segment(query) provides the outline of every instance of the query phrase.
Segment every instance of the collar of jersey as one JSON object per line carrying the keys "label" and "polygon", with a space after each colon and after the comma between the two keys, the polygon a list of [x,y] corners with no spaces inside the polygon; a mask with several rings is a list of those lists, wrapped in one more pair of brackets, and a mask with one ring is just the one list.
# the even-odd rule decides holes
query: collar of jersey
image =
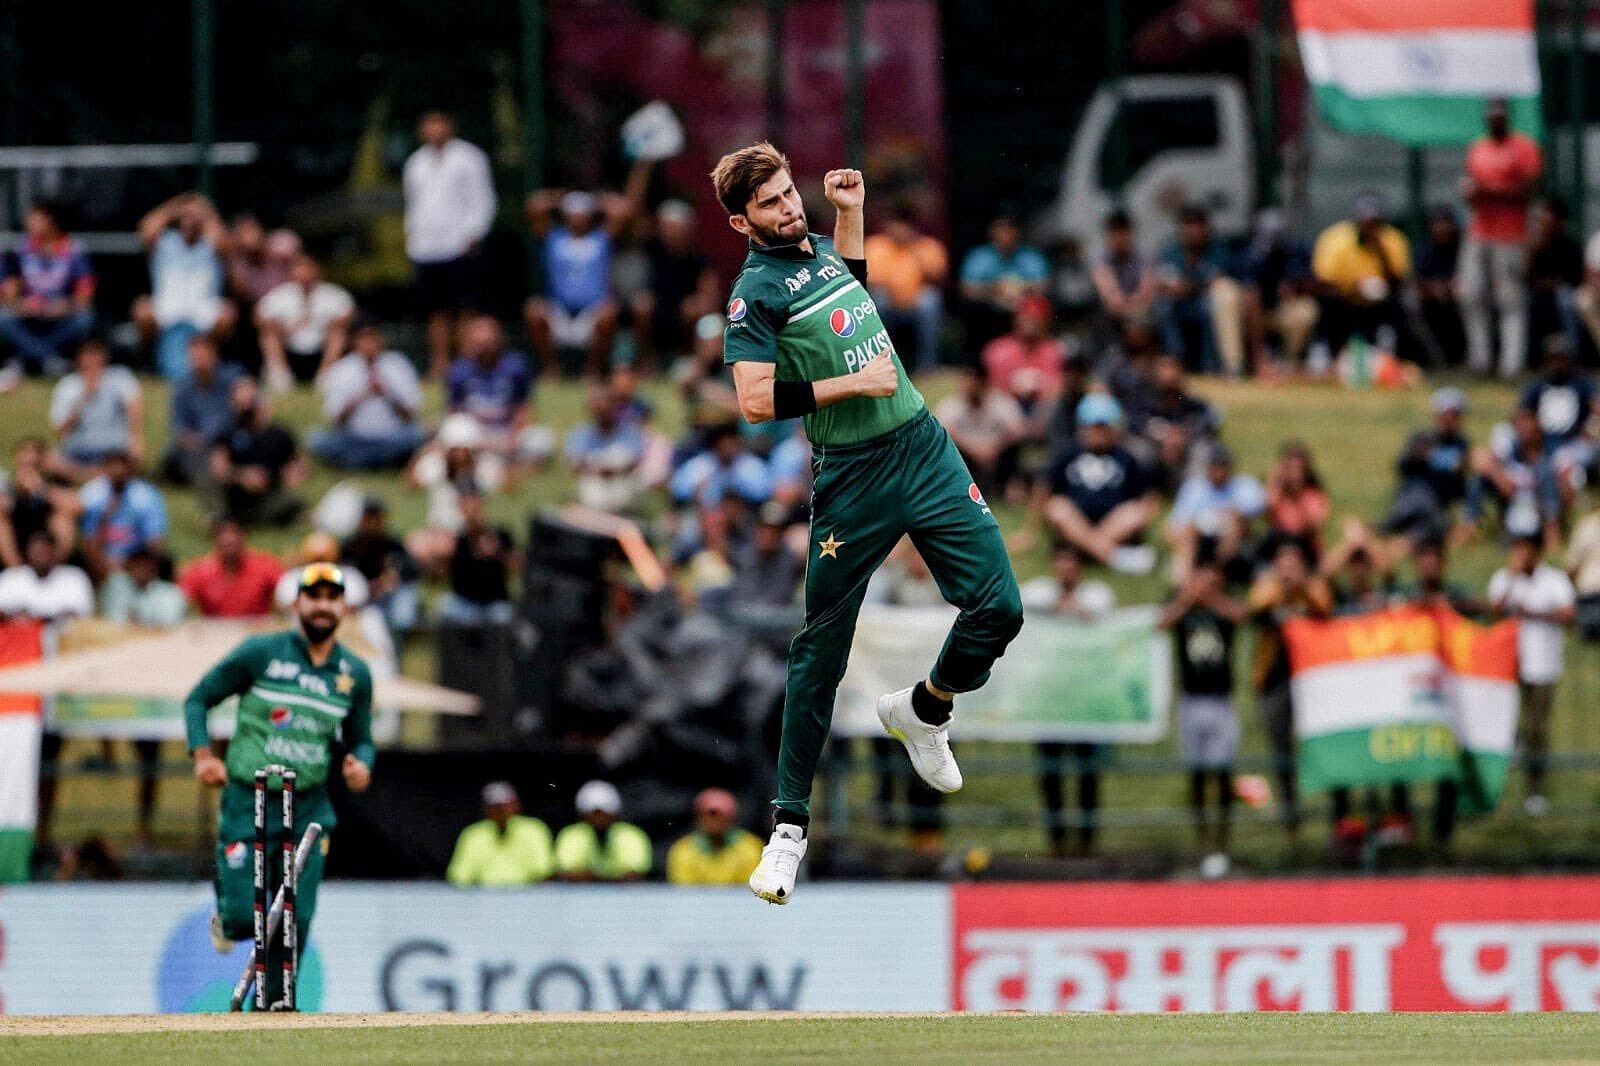
{"label": "collar of jersey", "polygon": [[768,246],[757,243],[753,238],[749,240],[749,250],[752,252],[790,260],[813,260],[819,257],[816,252],[817,244],[816,235],[808,231],[807,239],[811,241],[813,251],[809,253],[800,247],[799,242],[773,246]]}

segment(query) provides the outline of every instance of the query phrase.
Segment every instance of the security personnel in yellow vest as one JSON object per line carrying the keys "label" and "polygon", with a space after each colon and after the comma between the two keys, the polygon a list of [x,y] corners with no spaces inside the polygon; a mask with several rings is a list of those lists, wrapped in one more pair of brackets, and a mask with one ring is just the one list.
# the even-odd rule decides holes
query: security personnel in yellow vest
{"label": "security personnel in yellow vest", "polygon": [[667,855],[667,878],[670,883],[681,885],[744,885],[759,862],[763,845],[759,837],[736,825],[739,805],[732,794],[720,788],[708,788],[699,793],[694,802],[696,829],[673,844]]}
{"label": "security personnel in yellow vest", "polygon": [[550,831],[543,821],[520,814],[520,799],[510,783],[499,781],[486,785],[481,793],[485,818],[469,826],[460,834],[447,873],[448,882],[458,886],[519,887],[550,878],[556,870]]}
{"label": "security personnel in yellow vest", "polygon": [[558,877],[568,881],[637,881],[649,874],[653,861],[652,846],[648,836],[637,826],[619,820],[622,808],[620,792],[609,782],[595,780],[587,783],[578,790],[575,805],[580,821],[563,829],[555,839],[555,854]]}

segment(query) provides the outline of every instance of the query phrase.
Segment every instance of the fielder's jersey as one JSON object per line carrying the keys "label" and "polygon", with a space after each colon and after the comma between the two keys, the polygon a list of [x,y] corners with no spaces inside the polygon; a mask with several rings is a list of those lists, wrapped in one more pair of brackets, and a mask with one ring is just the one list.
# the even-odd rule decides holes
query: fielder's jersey
{"label": "fielder's jersey", "polygon": [[810,233],[811,254],[794,245],[767,247],[752,243],[744,265],[733,283],[725,333],[725,362],[756,361],[774,364],[777,381],[815,381],[861,371],[874,356],[888,352],[894,359],[900,382],[894,395],[882,398],[858,396],[819,409],[804,418],[808,439],[823,446],[851,444],[890,432],[919,414],[926,404],[902,366],[872,298],[849,270],[830,239]]}
{"label": "fielder's jersey", "polygon": [[251,785],[255,770],[266,764],[281,764],[296,771],[299,788],[321,788],[327,779],[332,748],[337,740],[370,768],[375,755],[371,734],[372,681],[367,665],[337,642],[321,667],[312,664],[304,636],[297,629],[248,637],[201,679],[184,704],[189,750],[207,744],[206,713],[229,696],[239,696],[236,730],[225,758],[230,780]]}

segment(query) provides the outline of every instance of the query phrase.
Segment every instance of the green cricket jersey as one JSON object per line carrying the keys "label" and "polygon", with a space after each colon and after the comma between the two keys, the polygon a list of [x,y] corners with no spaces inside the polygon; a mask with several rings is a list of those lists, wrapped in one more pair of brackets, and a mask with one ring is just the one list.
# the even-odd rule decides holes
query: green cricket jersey
{"label": "green cricket jersey", "polygon": [[299,788],[323,788],[329,773],[330,751],[336,739],[370,768],[376,756],[371,735],[372,680],[367,664],[337,643],[321,668],[312,664],[304,636],[296,629],[248,637],[202,678],[185,701],[184,714],[190,751],[208,743],[206,716],[209,709],[231,696],[239,696],[236,731],[225,758],[230,781],[252,785],[255,771],[265,764],[281,764],[296,771]]}
{"label": "green cricket jersey", "polygon": [[755,361],[774,363],[777,381],[815,381],[860,371],[874,357],[887,351],[894,357],[900,384],[894,395],[882,398],[857,396],[820,409],[804,417],[808,439],[824,446],[856,443],[892,431],[920,413],[926,404],[901,364],[872,297],[851,272],[829,238],[810,233],[811,254],[794,245],[767,247],[752,242],[742,269],[734,281],[726,315],[725,362]]}

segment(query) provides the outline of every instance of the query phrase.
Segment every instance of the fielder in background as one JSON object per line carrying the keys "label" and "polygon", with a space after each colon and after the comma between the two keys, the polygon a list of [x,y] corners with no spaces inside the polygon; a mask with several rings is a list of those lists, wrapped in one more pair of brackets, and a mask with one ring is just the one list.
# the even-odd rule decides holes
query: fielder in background
{"label": "fielder in background", "polygon": [[[325,786],[338,748],[346,752],[338,767],[349,790],[360,793],[368,787],[375,755],[371,732],[372,681],[367,665],[335,640],[335,632],[347,613],[344,573],[338,566],[321,562],[302,569],[293,608],[298,624],[292,630],[250,636],[203,677],[184,702],[185,725],[196,777],[204,785],[222,788],[216,854],[216,911],[212,923],[213,942],[221,954],[253,935],[253,885],[251,851],[254,838],[254,772],[261,766],[278,763],[297,772],[296,842],[313,821],[331,833],[337,820]],[[296,927],[301,953],[305,951],[327,853],[329,836],[324,835],[300,874]],[[225,763],[212,752],[207,731],[207,711],[233,695],[239,698],[236,729]],[[281,966],[268,965],[268,1003],[281,999]],[[269,820],[268,855],[277,855],[283,830],[276,820]],[[269,896],[278,887],[269,877]]]}

